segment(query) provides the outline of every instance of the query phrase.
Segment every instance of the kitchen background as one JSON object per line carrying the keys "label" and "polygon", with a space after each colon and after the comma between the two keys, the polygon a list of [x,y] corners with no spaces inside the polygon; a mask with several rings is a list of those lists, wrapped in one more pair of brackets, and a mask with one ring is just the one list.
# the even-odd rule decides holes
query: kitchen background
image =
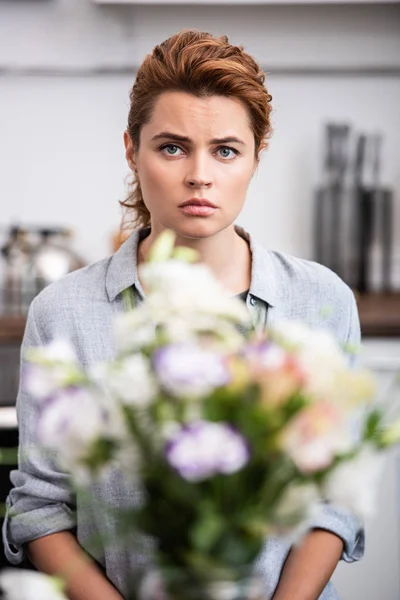
{"label": "kitchen background", "polygon": [[[7,248],[0,257],[0,288],[3,289],[0,319],[0,445],[15,444],[15,393],[23,320],[14,313],[26,310],[30,294],[17,301],[15,270],[10,274],[6,259],[24,268],[24,254],[18,253],[31,240],[43,254],[36,254],[36,268],[46,271],[49,256],[67,256],[67,264],[77,266],[107,256],[112,250],[121,215],[118,200],[124,197],[124,177],[128,174],[121,142],[128,112],[128,96],[137,67],[153,46],[182,27],[195,27],[215,34],[227,34],[233,43],[242,43],[267,71],[267,85],[274,98],[274,135],[249,191],[248,201],[240,221],[266,246],[309,259],[329,260],[329,231],[344,237],[339,249],[345,249],[345,277],[365,293],[358,295],[364,340],[365,361],[378,375],[382,394],[400,366],[400,2],[158,0],[157,3],[133,0],[26,0],[0,1],[0,247]],[[357,565],[340,565],[334,577],[344,600],[400,600],[400,466],[396,458],[388,465],[376,519],[367,525],[367,557]],[[69,235],[10,235],[11,225],[38,229],[68,228]],[[382,235],[371,234],[371,207],[375,221],[381,214]],[[327,124],[350,127],[348,130],[330,129],[331,152],[328,154]],[[2,468],[2,496],[7,492],[8,469]],[[334,134],[348,136],[338,147],[333,139]],[[52,277],[62,272],[65,261],[58,262]],[[332,207],[342,206],[342,216],[330,212]],[[323,233],[323,247],[318,249],[318,231]],[[46,283],[46,273],[41,273],[40,286]],[[360,135],[368,135],[365,146]],[[46,254],[50,244],[54,255]],[[365,267],[372,266],[365,279]]]}

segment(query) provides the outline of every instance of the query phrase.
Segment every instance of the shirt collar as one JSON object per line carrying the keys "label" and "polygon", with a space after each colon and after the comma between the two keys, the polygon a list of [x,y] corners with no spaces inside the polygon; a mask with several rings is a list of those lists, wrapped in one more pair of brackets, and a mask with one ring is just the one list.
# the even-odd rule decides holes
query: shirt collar
{"label": "shirt collar", "polygon": [[[138,274],[137,253],[139,242],[150,233],[148,227],[134,231],[131,235],[111,257],[106,275],[106,288],[109,300],[113,301],[122,291],[132,286],[141,290]],[[260,244],[246,231],[242,227],[236,226],[236,232],[249,243],[252,255],[252,261],[250,294],[262,300],[271,306],[275,306],[277,293],[277,278],[272,253]]]}
{"label": "shirt collar", "polygon": [[129,237],[111,257],[106,275],[106,290],[110,301],[112,301],[124,290],[132,286],[139,287],[137,252],[139,242],[147,236],[150,230],[147,227],[133,232]]}
{"label": "shirt collar", "polygon": [[256,239],[243,228],[239,226],[235,226],[236,232],[249,243],[251,251],[252,259],[250,293],[251,295],[260,299],[272,307],[276,304],[277,290],[277,275],[275,271],[275,264],[272,252],[263,247]]}

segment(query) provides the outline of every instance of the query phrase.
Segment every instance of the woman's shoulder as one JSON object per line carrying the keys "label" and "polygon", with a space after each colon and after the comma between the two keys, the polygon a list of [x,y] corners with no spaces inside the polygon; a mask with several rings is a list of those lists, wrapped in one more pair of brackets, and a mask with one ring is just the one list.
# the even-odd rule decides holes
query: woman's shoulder
{"label": "woman's shoulder", "polygon": [[326,299],[337,307],[344,305],[348,307],[354,301],[354,296],[350,288],[338,275],[328,268],[314,261],[296,257],[291,254],[267,248],[242,228],[238,228],[238,233],[250,242],[253,258],[253,267],[252,278],[253,288],[260,292],[260,297],[266,300],[271,305],[286,304],[299,307],[303,304],[312,308],[317,304],[324,303]]}
{"label": "woman's shoulder", "polygon": [[44,288],[34,299],[30,306],[29,316],[34,319],[39,329],[46,329],[53,323],[59,323],[66,320],[70,320],[72,314],[83,315],[93,310],[94,305],[98,306],[105,303],[107,299],[106,288],[106,276],[111,256],[98,261],[76,270],[68,274]]}
{"label": "woman's shoulder", "polygon": [[277,251],[267,250],[270,260],[274,267],[274,273],[276,280],[277,287],[281,295],[285,295],[289,289],[300,298],[312,294],[322,295],[338,300],[343,299],[348,302],[353,295],[350,288],[337,274],[327,267],[314,261],[296,257],[289,254]]}
{"label": "woman's shoulder", "polygon": [[56,301],[62,300],[66,301],[71,300],[78,301],[84,298],[92,298],[94,293],[99,292],[105,294],[106,290],[105,285],[107,272],[110,261],[112,257],[110,256],[69,273],[58,280],[52,283],[42,290],[35,299],[36,303],[52,303]]}
{"label": "woman's shoulder", "polygon": [[316,262],[296,257],[277,251],[265,251],[269,254],[267,259],[273,272],[275,281],[275,296],[278,313],[288,318],[301,320],[313,325],[330,330],[338,339],[342,343],[350,343],[358,345],[360,338],[360,328],[356,301],[353,291],[338,275],[328,268]]}

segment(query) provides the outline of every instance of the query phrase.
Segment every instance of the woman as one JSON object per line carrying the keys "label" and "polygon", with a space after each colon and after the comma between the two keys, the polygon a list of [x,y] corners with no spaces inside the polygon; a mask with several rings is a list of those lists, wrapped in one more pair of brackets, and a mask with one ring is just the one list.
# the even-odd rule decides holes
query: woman
{"label": "woman", "polygon": [[[46,343],[56,334],[65,333],[74,343],[83,366],[112,357],[111,317],[123,308],[121,292],[130,286],[139,302],[146,296],[136,270],[157,235],[167,227],[175,231],[178,244],[194,247],[221,282],[234,294],[243,293],[255,328],[263,328],[281,316],[315,322],[323,306],[329,303],[335,310],[320,323],[333,331],[341,343],[359,344],[359,325],[354,298],[348,287],[334,274],[320,265],[265,250],[234,223],[244,204],[248,187],[270,133],[270,96],[264,86],[264,75],[255,61],[240,48],[229,44],[227,38],[186,30],[163,42],[144,60],[132,90],[128,127],[124,137],[127,161],[136,179],[133,192],[125,203],[135,216],[137,229],[113,256],[73,273],[44,290],[31,304],[23,347]],[[96,506],[70,494],[67,475],[56,470],[52,463],[26,449],[35,447],[36,408],[30,398],[21,390],[17,399],[21,454],[19,470],[12,473],[13,488],[8,501],[9,512],[4,531],[8,559],[15,564],[22,560],[25,549],[38,569],[67,578],[69,597],[74,600],[118,600],[126,591],[129,578],[147,561],[148,543],[144,539],[128,549],[105,543],[101,546],[91,544],[94,536],[111,536],[115,523],[100,509],[104,501],[118,507],[135,501],[136,493],[114,472],[106,484],[95,486]],[[259,562],[269,596],[277,600],[311,600],[319,598],[334,600],[337,596],[329,579],[341,556],[350,562],[362,556],[363,534],[356,519],[327,507],[300,548],[291,549],[285,541],[269,540]]]}

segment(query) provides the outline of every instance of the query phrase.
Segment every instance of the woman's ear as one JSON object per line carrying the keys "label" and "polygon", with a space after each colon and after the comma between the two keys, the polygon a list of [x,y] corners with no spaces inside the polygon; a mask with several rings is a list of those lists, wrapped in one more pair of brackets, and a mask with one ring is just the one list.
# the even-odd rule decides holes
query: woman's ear
{"label": "woman's ear", "polygon": [[136,159],[134,145],[130,135],[128,131],[125,131],[124,134],[125,156],[129,166],[132,171],[136,171]]}

